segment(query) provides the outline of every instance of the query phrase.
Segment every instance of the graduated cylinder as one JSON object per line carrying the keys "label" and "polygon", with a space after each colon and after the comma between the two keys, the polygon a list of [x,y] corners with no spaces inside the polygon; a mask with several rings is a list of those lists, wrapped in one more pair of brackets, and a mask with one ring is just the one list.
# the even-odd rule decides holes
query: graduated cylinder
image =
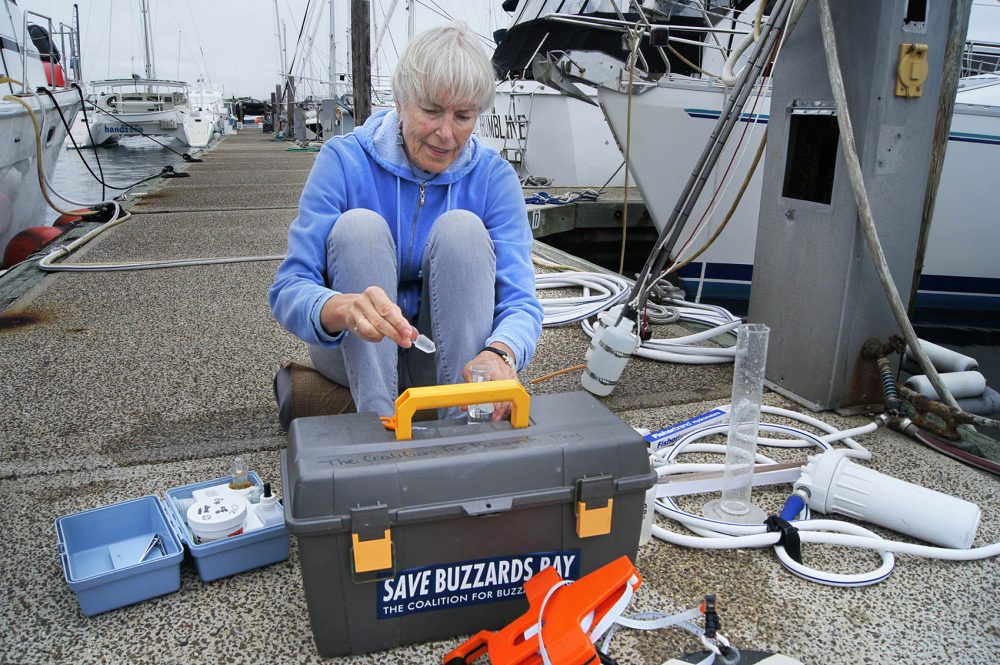
{"label": "graduated cylinder", "polygon": [[721,499],[709,502],[704,508],[705,515],[714,519],[747,523],[761,523],[765,517],[764,512],[751,504],[751,492],[760,418],[761,403],[770,329],[765,324],[754,323],[740,326],[737,331],[737,343],[734,370],[733,387],[722,494]]}

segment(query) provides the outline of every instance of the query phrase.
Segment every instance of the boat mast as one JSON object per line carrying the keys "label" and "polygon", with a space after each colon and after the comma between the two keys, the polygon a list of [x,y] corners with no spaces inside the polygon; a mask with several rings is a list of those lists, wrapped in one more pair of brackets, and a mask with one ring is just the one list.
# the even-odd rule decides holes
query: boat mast
{"label": "boat mast", "polygon": [[74,73],[74,79],[83,82],[82,67],[82,59],[80,39],[80,26],[79,5],[73,4],[73,17],[74,31],[70,38],[72,53],[72,61]]}
{"label": "boat mast", "polygon": [[147,79],[155,79],[155,70],[153,60],[151,41],[150,22],[150,14],[148,4],[148,0],[141,0],[141,7],[143,22],[145,53],[145,71]]}
{"label": "boat mast", "polygon": [[408,22],[408,29],[407,34],[408,38],[408,42],[413,40],[415,28],[415,4],[414,0],[407,0]]}
{"label": "boat mast", "polygon": [[330,45],[329,49],[330,53],[329,70],[329,80],[330,78],[329,91],[330,97],[336,99],[338,94],[338,87],[336,63],[336,19],[335,0],[330,0],[329,7],[329,33]]}

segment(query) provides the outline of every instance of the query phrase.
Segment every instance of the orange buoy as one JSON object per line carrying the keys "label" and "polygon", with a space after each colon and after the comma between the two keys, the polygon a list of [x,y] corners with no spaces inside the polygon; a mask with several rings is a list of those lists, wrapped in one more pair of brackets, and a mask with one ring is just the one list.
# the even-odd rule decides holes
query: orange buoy
{"label": "orange buoy", "polygon": [[58,227],[63,227],[82,220],[83,216],[73,213],[88,213],[93,212],[88,208],[72,210],[69,214],[64,214],[60,216],[53,222],[53,226]]}
{"label": "orange buoy", "polygon": [[63,233],[61,229],[49,226],[37,226],[27,228],[12,237],[4,252],[3,261],[4,267],[10,268],[26,259],[33,253]]}

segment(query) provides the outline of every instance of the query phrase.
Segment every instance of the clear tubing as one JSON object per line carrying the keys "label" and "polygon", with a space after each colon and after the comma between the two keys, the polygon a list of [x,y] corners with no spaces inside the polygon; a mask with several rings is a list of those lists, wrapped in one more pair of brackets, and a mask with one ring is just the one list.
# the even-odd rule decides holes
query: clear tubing
{"label": "clear tubing", "polygon": [[722,496],[717,506],[719,511],[738,520],[745,519],[756,521],[751,500],[751,492],[753,481],[753,470],[760,422],[761,404],[769,334],[769,328],[765,324],[753,323],[742,325],[738,328],[730,421],[727,444]]}

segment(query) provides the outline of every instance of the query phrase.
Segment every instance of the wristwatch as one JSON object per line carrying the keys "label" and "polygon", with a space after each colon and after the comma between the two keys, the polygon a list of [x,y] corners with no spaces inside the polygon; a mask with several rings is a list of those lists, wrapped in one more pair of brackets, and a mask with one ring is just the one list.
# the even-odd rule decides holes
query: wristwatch
{"label": "wristwatch", "polygon": [[487,351],[498,355],[510,366],[512,370],[517,371],[515,360],[512,355],[499,348],[490,346],[486,346],[479,352]]}

